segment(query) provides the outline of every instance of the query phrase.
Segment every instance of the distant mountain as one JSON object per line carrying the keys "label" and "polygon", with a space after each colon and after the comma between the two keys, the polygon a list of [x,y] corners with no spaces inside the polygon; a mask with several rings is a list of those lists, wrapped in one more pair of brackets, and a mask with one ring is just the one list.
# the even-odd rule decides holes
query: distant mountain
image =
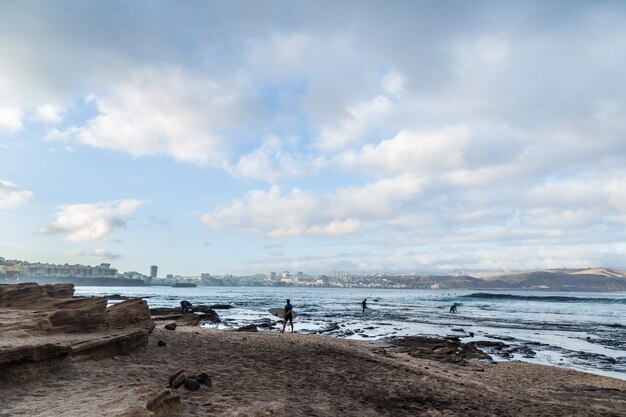
{"label": "distant mountain", "polygon": [[502,288],[511,288],[529,290],[586,291],[600,291],[604,292],[621,291],[626,291],[626,272],[605,268],[591,268],[589,269],[557,269],[518,273],[510,273],[489,277],[486,281],[494,287],[505,283],[509,285]]}

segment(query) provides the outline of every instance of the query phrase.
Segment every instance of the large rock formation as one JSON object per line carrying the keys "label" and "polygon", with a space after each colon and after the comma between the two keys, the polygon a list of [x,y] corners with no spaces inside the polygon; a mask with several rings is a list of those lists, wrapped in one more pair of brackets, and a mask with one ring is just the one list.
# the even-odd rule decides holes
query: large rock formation
{"label": "large rock formation", "polygon": [[75,287],[71,284],[41,285],[34,283],[23,284],[0,285],[0,386],[30,380],[45,372],[60,366],[69,358],[90,359],[128,353],[147,344],[149,335],[154,328],[147,303],[140,299],[129,299],[107,308],[107,297],[73,297]]}

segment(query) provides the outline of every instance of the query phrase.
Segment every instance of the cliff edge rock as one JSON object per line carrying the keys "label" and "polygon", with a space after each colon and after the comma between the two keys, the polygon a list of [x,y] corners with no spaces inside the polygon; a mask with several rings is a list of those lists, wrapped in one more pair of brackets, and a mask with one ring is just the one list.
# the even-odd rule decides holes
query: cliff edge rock
{"label": "cliff edge rock", "polygon": [[119,354],[128,354],[138,348],[146,346],[149,335],[155,327],[147,303],[140,299],[130,299],[107,307],[107,297],[74,297],[74,284],[41,285],[34,283],[0,285],[0,387],[27,381],[63,365],[68,360],[96,359]]}

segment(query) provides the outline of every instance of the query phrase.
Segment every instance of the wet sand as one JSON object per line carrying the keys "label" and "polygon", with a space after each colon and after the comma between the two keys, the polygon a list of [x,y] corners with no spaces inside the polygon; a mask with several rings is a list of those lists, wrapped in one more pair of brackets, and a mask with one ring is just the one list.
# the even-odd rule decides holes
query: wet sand
{"label": "wet sand", "polygon": [[[184,368],[190,375],[205,372],[211,376],[212,386],[190,391],[183,387],[170,390],[180,396],[181,408],[167,415],[174,416],[486,416],[626,416],[626,381],[552,367],[514,362],[493,364],[487,361],[470,361],[465,366],[410,356],[405,348],[377,343],[336,339],[322,336],[271,332],[254,333],[230,332],[181,325],[174,331],[167,331],[159,324],[150,337],[149,346],[128,355],[101,360],[76,361],[26,384],[0,389],[0,417],[30,416],[55,417],[115,416],[136,417],[156,415],[146,410],[146,403],[167,388],[169,376]],[[166,342],[167,346],[156,346],[159,340]]]}

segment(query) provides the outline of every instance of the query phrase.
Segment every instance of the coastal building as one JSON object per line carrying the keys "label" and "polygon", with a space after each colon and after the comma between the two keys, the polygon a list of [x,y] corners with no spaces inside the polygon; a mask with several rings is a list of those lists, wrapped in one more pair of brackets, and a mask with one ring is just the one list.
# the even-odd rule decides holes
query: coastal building
{"label": "coastal building", "polygon": [[158,266],[154,265],[153,264],[150,268],[150,278],[157,278]]}
{"label": "coastal building", "polygon": [[25,275],[29,277],[59,277],[82,278],[115,278],[118,274],[117,269],[111,267],[109,263],[102,263],[98,266],[82,265],[78,264],[72,265],[66,264],[60,265],[45,263],[31,263],[25,265],[21,275]]}

